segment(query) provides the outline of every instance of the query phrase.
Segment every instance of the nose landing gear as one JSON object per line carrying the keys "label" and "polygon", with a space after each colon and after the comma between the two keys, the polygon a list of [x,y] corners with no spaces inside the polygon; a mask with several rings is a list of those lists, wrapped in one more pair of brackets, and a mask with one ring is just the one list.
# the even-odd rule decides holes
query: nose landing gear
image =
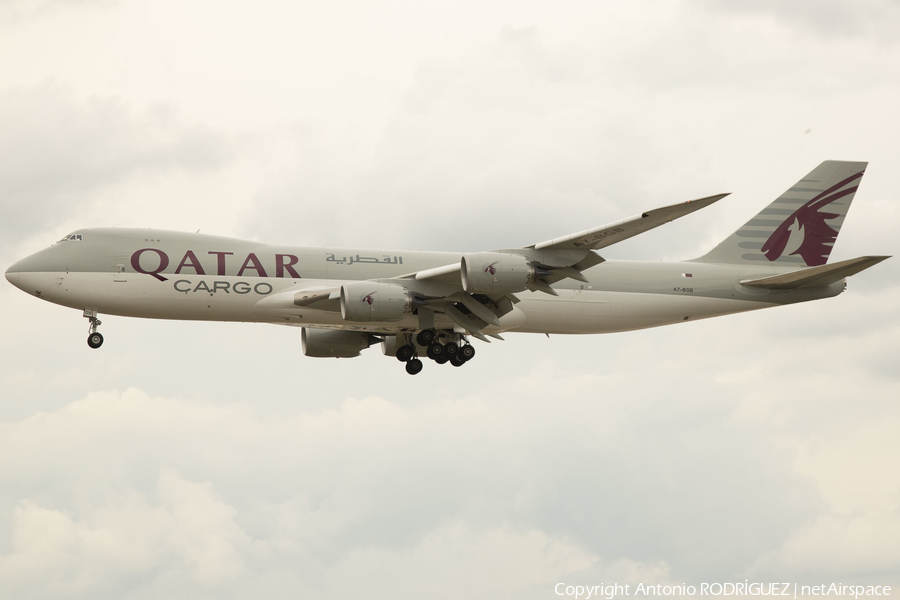
{"label": "nose landing gear", "polygon": [[93,349],[97,349],[103,344],[104,338],[97,330],[102,323],[97,317],[98,312],[86,309],[83,313],[85,317],[89,319],[89,335],[87,341],[88,345]]}
{"label": "nose landing gear", "polygon": [[98,332],[94,332],[89,335],[87,342],[90,347],[94,349],[98,348],[102,345],[103,341],[103,336]]}

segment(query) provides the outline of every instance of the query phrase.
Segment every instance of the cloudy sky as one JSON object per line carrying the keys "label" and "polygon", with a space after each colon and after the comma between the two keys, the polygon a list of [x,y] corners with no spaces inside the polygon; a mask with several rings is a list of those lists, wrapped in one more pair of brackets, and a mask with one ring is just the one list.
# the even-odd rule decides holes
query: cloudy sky
{"label": "cloudy sky", "polygon": [[[299,330],[266,325],[146,321],[104,316],[102,351],[86,347],[87,323],[78,312],[38,301],[3,281],[0,377],[0,598],[25,598],[554,598],[554,584],[752,582],[900,584],[900,263],[895,258],[851,279],[847,294],[830,300],[640,332],[578,338],[509,335],[506,342],[478,346],[478,357],[461,370],[430,364],[414,379],[375,349],[352,361],[303,358]],[[292,245],[341,244],[379,248],[473,250],[529,244],[677,201],[728,191],[734,194],[711,208],[606,250],[607,258],[684,259],[704,253],[825,158],[871,162],[831,259],[897,252],[900,77],[900,4],[894,0],[550,2],[235,2],[0,0],[0,264],[3,268],[79,227],[111,225],[189,230]]]}

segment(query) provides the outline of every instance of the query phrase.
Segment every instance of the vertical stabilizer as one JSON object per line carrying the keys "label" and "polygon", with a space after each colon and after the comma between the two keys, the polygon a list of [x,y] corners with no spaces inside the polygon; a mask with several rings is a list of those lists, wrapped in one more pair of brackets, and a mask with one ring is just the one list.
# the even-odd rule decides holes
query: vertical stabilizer
{"label": "vertical stabilizer", "polygon": [[736,264],[767,264],[804,267],[825,265],[866,168],[867,162],[825,161],[707,254],[697,259],[697,261]]}

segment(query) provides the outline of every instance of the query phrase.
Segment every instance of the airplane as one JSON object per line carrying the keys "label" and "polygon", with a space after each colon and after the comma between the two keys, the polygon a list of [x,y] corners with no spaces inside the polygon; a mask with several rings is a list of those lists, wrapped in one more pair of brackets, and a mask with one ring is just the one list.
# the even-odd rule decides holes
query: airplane
{"label": "airplane", "polygon": [[308,357],[353,357],[379,343],[385,355],[396,357],[413,376],[423,369],[422,356],[460,368],[476,355],[472,339],[488,342],[510,332],[553,334],[592,334],[642,329],[836,296],[845,290],[847,278],[890,257],[866,256],[828,264],[829,256],[868,163],[826,160],[709,252],[697,258],[680,262],[606,261],[597,251],[714,204],[729,194],[720,194],[651,210],[623,220],[519,248],[466,253],[275,246],[223,237],[162,230],[123,228],[91,228],[74,231],[55,244],[13,264],[4,275],[14,286],[43,300],[80,310],[89,321],[88,345],[95,349],[102,345],[99,314],[162,319],[262,322],[301,327],[302,352]]}

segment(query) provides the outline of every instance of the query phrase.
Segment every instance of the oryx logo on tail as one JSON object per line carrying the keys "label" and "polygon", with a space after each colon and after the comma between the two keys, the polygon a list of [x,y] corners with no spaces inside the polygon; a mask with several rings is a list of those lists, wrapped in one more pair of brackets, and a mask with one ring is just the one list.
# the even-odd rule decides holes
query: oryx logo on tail
{"label": "oryx logo on tail", "polygon": [[858,181],[865,172],[861,171],[847,178],[826,190],[804,204],[792,214],[775,230],[762,247],[761,251],[769,261],[775,261],[784,254],[801,256],[807,266],[817,266],[825,264],[838,234],[826,221],[837,218],[840,214],[822,211],[826,206],[839,199],[855,193],[858,187]]}

